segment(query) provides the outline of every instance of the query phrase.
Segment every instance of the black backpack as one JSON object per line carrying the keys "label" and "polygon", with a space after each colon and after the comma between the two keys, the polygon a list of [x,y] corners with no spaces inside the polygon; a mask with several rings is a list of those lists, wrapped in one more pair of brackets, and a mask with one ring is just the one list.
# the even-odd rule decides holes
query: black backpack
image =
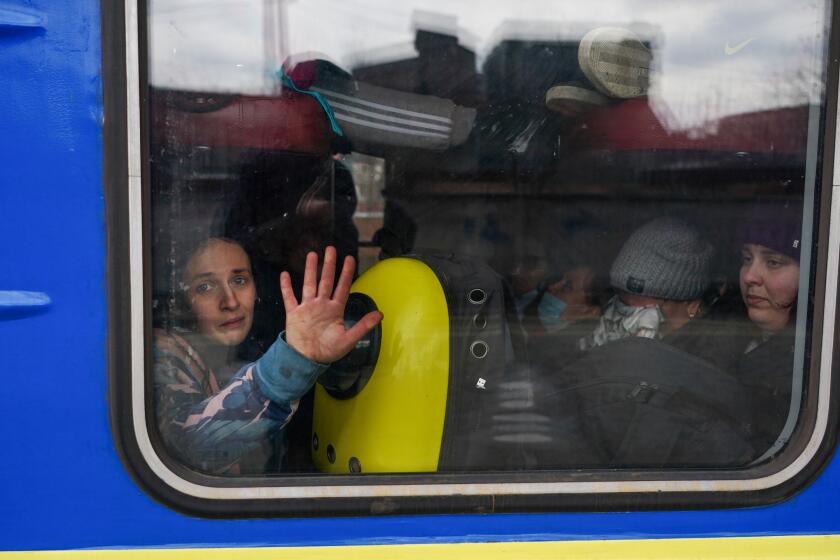
{"label": "black backpack", "polygon": [[450,368],[445,419],[438,467],[439,471],[483,470],[505,468],[510,457],[517,456],[517,443],[500,443],[496,441],[498,427],[494,417],[498,414],[500,401],[504,396],[506,382],[512,375],[506,369],[515,361],[524,361],[525,343],[508,288],[493,269],[479,260],[447,254],[428,252],[421,255],[407,255],[423,261],[434,271],[443,288],[449,311],[450,347]]}
{"label": "black backpack", "polygon": [[633,337],[609,343],[586,353],[581,359],[551,375],[553,389],[543,399],[543,408],[552,418],[557,431],[550,451],[539,460],[545,467],[636,468],[718,468],[745,465],[754,457],[747,394],[735,378],[703,360],[660,341]]}

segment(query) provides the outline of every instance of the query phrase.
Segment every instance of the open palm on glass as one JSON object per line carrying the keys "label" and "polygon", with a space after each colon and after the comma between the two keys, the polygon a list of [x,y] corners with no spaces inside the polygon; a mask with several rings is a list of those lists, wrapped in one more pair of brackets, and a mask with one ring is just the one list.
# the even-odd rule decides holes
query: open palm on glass
{"label": "open palm on glass", "polygon": [[293,291],[289,274],[285,271],[281,273],[280,286],[286,312],[286,341],[291,347],[310,360],[321,363],[332,363],[347,354],[365,334],[375,327],[382,319],[383,315],[378,310],[368,313],[349,329],[345,327],[343,317],[355,268],[354,257],[346,256],[337,284],[334,284],[337,257],[335,248],[331,246],[326,249],[320,278],[318,282],[318,255],[313,252],[307,254],[301,298],[299,302]]}

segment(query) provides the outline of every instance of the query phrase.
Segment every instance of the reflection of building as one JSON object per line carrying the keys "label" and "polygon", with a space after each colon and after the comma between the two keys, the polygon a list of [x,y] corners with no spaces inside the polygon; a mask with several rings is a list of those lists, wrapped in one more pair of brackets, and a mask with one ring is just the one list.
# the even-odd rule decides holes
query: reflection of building
{"label": "reflection of building", "polygon": [[462,105],[476,105],[480,99],[480,86],[475,53],[459,44],[458,37],[432,31],[417,30],[414,43],[417,54],[415,58],[405,59],[367,66],[360,66],[352,69],[355,78],[379,86],[448,98]]}
{"label": "reflection of building", "polygon": [[[363,242],[373,239],[376,233],[384,225],[385,199],[383,194],[385,187],[385,169],[384,160],[359,154],[354,154],[343,160],[351,171],[356,192],[357,203],[353,221],[359,233],[359,239]],[[362,246],[359,250],[359,270],[363,271],[377,262],[379,254],[378,248]]]}
{"label": "reflection of building", "polygon": [[[359,147],[371,157],[349,157],[358,200],[354,222],[362,241],[397,247],[382,253],[397,254],[419,246],[455,250],[501,262],[522,249],[519,235],[524,231],[536,239],[550,239],[559,222],[591,219],[560,215],[568,200],[587,199],[575,207],[618,221],[627,199],[666,198],[689,193],[691,198],[727,196],[744,198],[795,181],[802,173],[809,108],[803,107],[734,115],[706,127],[702,135],[674,128],[643,98],[616,100],[571,119],[546,109],[544,98],[546,90],[562,81],[579,79],[577,53],[579,40],[593,25],[511,21],[503,23],[484,48],[473,48],[460,32],[418,27],[411,48],[350,57],[361,62],[350,68],[356,80],[386,88],[447,98],[478,109],[478,125],[466,142],[444,151],[373,144]],[[171,173],[173,183],[225,182],[225,189],[236,190],[230,185],[269,181],[281,186],[275,175],[254,174],[252,161],[286,175],[286,155],[301,152],[316,162],[330,157],[330,137],[322,108],[310,97],[286,90],[279,96],[217,96],[153,90],[152,141],[157,174]],[[650,46],[658,44],[656,28],[633,29]],[[379,249],[365,246],[360,253],[364,267],[376,260]],[[307,178],[281,183],[287,193],[307,185]],[[558,203],[556,216],[545,213],[546,204]]]}
{"label": "reflection of building", "polygon": [[[594,23],[508,20],[500,24],[483,45],[479,54],[459,40],[459,30],[453,25],[451,30],[442,30],[433,25],[428,29],[417,24],[413,49],[403,49],[402,56],[392,54],[385,62],[367,62],[372,58],[388,57],[387,49],[354,57],[362,61],[351,69],[355,79],[384,87],[449,98],[459,104],[473,106],[505,99],[512,99],[542,105],[546,90],[559,83],[582,80],[577,59],[578,44],[586,32],[598,26]],[[653,47],[658,43],[658,30],[648,25],[637,24],[630,27],[647,45]]]}
{"label": "reflection of building", "polygon": [[[456,179],[461,185],[451,187],[462,190],[466,181],[486,192],[521,190],[523,184],[531,184],[555,175],[559,162],[570,153],[566,136],[569,120],[545,107],[546,92],[558,84],[575,84],[592,90],[579,66],[578,49],[582,37],[597,25],[583,22],[546,22],[509,20],[501,23],[479,50],[468,48],[459,37],[463,35],[452,20],[447,30],[431,24],[433,31],[418,24],[412,49],[386,49],[382,52],[350,57],[363,61],[350,69],[355,79],[382,87],[448,98],[460,104],[478,108],[478,118],[471,138],[463,145],[443,153],[418,150],[410,152],[384,148],[376,150],[393,164],[388,169],[400,173],[400,181],[387,181],[416,191],[416,182],[433,182],[435,191],[447,190],[440,182]],[[631,28],[649,47],[657,44],[658,29],[637,23]]]}

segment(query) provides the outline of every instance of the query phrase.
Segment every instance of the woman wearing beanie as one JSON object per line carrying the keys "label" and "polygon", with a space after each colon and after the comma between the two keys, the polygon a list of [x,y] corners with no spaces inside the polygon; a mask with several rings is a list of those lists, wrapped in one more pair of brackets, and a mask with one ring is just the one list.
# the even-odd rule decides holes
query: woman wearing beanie
{"label": "woman wearing beanie", "polygon": [[801,209],[798,205],[763,205],[750,211],[737,234],[742,257],[739,279],[741,294],[754,330],[736,367],[736,376],[749,389],[755,445],[759,454],[769,454],[782,447],[787,438],[782,432],[791,409],[795,311],[799,285],[799,265],[801,230]]}
{"label": "woman wearing beanie", "polygon": [[728,467],[746,464],[756,455],[749,434],[749,416],[742,406],[747,397],[739,380],[714,362],[715,353],[727,354],[718,348],[704,356],[691,350],[704,346],[693,341],[709,329],[706,324],[692,335],[685,334],[700,320],[703,296],[709,285],[713,249],[694,228],[679,220],[661,218],[645,224],[630,236],[615,259],[610,272],[611,283],[618,293],[609,303],[595,331],[580,343],[587,348],[583,356],[551,377],[552,389],[545,394],[544,410],[551,415],[556,436],[540,463],[548,467],[639,468],[684,467]]}
{"label": "woman wearing beanie", "polygon": [[670,218],[658,218],[644,225],[633,233],[623,245],[610,270],[610,283],[618,292],[608,303],[596,328],[590,336],[580,341],[580,349],[586,350],[627,337],[639,337],[659,339],[685,326],[700,313],[703,296],[710,283],[710,271],[713,249],[698,232],[682,221]]}

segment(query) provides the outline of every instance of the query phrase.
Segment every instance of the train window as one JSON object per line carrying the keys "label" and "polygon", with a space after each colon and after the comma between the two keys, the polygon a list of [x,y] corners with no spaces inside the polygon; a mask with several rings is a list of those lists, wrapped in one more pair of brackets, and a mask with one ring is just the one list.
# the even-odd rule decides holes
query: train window
{"label": "train window", "polygon": [[644,503],[646,494],[689,496],[688,504],[734,494],[766,491],[790,479],[820,428],[826,373],[819,370],[818,247],[826,136],[829,5],[812,0],[741,4],[718,1],[678,6],[655,0],[481,2],[278,0],[156,0],[145,6],[140,56],[146,104],[142,114],[147,286],[146,368],[132,410],[157,476],[185,495],[270,512],[329,497],[341,511],[385,499],[387,512],[415,508],[495,509],[560,508],[605,494]]}

